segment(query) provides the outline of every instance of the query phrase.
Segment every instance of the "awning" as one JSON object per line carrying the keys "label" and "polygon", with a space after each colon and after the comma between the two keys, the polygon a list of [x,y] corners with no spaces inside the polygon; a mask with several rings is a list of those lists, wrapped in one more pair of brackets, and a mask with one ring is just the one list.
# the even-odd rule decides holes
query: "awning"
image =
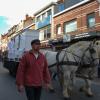
{"label": "awning", "polygon": [[71,35],[71,37],[70,42],[65,42],[64,43],[63,38],[55,39],[49,40],[48,43],[54,45],[64,44],[69,43],[67,44],[73,43],[79,41],[87,40],[85,41],[89,40],[87,41],[95,39],[96,37],[96,39],[100,39],[100,31],[95,31],[93,32],[82,33],[75,35]]}

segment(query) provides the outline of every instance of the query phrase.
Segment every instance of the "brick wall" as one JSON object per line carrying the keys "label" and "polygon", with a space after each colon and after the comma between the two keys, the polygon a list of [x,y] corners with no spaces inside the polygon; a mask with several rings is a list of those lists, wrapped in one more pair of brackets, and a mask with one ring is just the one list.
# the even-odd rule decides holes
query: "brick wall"
{"label": "brick wall", "polygon": [[[60,16],[55,16],[54,19],[54,25],[53,29],[54,31],[52,35],[52,37],[57,36],[56,33],[56,26],[59,24],[61,24],[61,29],[63,34],[64,26],[63,28],[64,22],[65,22],[69,21],[73,19],[76,19],[77,20],[77,24],[78,30],[74,32],[69,33],[72,35],[75,34],[73,35],[85,32],[93,31],[98,30],[96,31],[100,31],[100,21],[99,8],[98,10],[99,6],[99,4],[95,1],[97,0],[90,2],[86,4],[76,8],[64,13],[59,15]],[[88,29],[87,26],[87,14],[93,13],[91,12],[95,12],[95,14],[96,24],[94,28]]]}

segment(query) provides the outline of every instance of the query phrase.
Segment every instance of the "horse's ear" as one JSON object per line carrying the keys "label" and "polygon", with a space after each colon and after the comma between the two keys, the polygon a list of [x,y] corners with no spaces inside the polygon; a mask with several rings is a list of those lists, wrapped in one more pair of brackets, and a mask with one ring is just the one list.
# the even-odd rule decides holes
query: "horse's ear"
{"label": "horse's ear", "polygon": [[91,48],[94,44],[98,45],[96,44],[97,42],[96,37],[93,41],[91,41],[90,46]]}
{"label": "horse's ear", "polygon": [[95,44],[97,40],[96,41],[96,37],[93,41],[93,44]]}

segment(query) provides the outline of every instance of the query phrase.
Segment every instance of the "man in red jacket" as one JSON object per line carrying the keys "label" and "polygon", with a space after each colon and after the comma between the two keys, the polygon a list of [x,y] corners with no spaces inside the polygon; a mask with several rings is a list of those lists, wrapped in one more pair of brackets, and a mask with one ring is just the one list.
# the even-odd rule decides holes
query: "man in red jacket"
{"label": "man in red jacket", "polygon": [[19,64],[16,77],[16,81],[17,87],[19,92],[23,92],[24,88],[25,88],[26,95],[28,99],[29,100],[40,100],[41,92],[41,90],[44,83],[47,89],[48,88],[50,83],[51,83],[51,80],[48,68],[47,61],[44,55],[40,52],[39,53],[40,47],[40,40],[36,39],[31,42],[32,50],[29,50],[31,51],[25,53],[22,58]]}

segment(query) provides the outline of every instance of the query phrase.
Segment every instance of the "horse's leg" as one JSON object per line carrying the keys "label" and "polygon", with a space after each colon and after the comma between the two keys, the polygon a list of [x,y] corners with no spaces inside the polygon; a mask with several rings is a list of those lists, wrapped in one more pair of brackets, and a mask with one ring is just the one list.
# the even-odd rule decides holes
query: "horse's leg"
{"label": "horse's leg", "polygon": [[48,87],[49,89],[49,90],[51,93],[56,91],[55,90],[53,87],[52,82],[51,85],[50,83]]}
{"label": "horse's leg", "polygon": [[[49,88],[50,93],[51,92],[55,92],[54,88],[52,84],[53,83],[50,83],[48,88]],[[52,76],[52,71],[50,70],[49,70],[51,78]]]}
{"label": "horse's leg", "polygon": [[90,97],[94,95],[93,94],[91,88],[91,80],[87,79],[84,79],[85,83],[85,85],[80,88],[80,90],[85,92],[86,95]]}
{"label": "horse's leg", "polygon": [[86,93],[87,91],[86,95],[92,97],[90,96],[94,96],[93,95],[91,88],[91,80],[87,79],[85,79],[86,87]]}
{"label": "horse's leg", "polygon": [[70,71],[66,71],[65,73],[64,71],[63,78],[64,78],[63,85],[63,95],[65,100],[71,99],[70,98],[70,93],[69,93],[72,89],[72,87],[70,85],[70,80],[71,82],[70,75]]}

